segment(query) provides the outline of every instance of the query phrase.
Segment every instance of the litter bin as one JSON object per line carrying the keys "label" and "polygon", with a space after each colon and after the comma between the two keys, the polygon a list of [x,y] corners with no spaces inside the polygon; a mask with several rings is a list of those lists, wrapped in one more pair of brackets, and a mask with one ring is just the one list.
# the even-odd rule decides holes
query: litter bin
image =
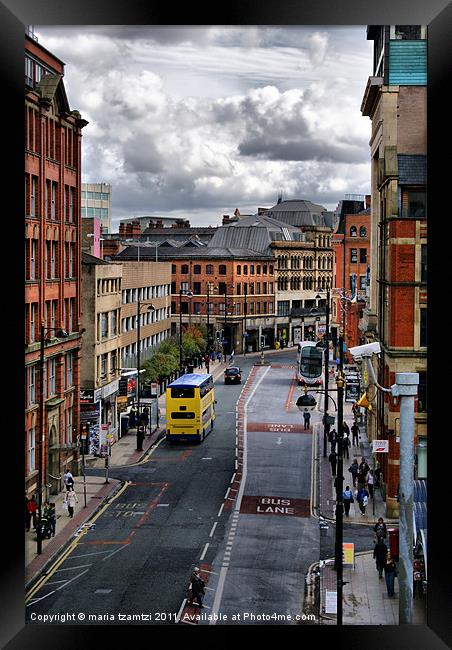
{"label": "litter bin", "polygon": [[387,532],[388,532],[388,543],[390,552],[396,563],[399,559],[399,528],[389,528]]}
{"label": "litter bin", "polygon": [[327,521],[321,517],[320,516],[319,523],[320,530],[320,534],[322,537],[326,537],[327,536],[329,527]]}

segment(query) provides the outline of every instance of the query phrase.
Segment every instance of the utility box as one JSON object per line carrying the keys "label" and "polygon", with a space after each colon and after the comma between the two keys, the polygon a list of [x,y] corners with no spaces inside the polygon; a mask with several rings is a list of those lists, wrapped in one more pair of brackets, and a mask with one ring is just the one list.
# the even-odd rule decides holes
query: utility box
{"label": "utility box", "polygon": [[388,528],[388,544],[391,555],[395,561],[399,560],[399,528]]}

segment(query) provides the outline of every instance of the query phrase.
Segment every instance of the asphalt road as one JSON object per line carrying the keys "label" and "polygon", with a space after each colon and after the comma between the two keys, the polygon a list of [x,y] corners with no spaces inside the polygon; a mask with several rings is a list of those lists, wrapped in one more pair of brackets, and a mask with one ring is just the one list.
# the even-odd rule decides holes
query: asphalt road
{"label": "asphalt road", "polygon": [[[105,509],[97,520],[94,528],[81,538],[72,551],[54,573],[51,569],[47,580],[26,608],[26,622],[42,622],[44,615],[65,615],[73,624],[125,624],[174,623],[186,595],[186,589],[193,567],[202,561],[207,563],[215,556],[231,511],[224,509],[219,512],[234,471],[235,461],[235,409],[242,385],[223,385],[222,377],[216,384],[217,414],[214,428],[202,444],[170,444],[163,440],[157,447],[147,463],[134,467],[110,468],[110,477],[130,482]],[[254,360],[247,359],[241,364],[245,379]],[[137,615],[144,615],[143,621],[130,619]],[[102,470],[87,470],[94,474],[102,474]]]}

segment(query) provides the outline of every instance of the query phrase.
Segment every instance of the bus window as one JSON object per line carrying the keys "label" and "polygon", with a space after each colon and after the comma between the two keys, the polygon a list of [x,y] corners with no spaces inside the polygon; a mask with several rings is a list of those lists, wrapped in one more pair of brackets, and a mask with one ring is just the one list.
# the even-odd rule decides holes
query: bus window
{"label": "bus window", "polygon": [[171,397],[174,398],[180,398],[185,399],[190,398],[194,398],[195,394],[195,388],[191,387],[172,387],[171,390]]}
{"label": "bus window", "polygon": [[171,418],[174,419],[194,419],[195,417],[195,412],[184,411],[182,412],[172,412],[171,414]]}

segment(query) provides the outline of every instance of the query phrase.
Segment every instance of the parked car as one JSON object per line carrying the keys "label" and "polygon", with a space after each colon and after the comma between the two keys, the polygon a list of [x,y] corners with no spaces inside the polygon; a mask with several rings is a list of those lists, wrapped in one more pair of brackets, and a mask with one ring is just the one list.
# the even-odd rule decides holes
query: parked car
{"label": "parked car", "polygon": [[224,372],[224,382],[225,384],[230,383],[241,383],[241,370],[240,368],[235,366],[231,366],[231,367],[226,368]]}

